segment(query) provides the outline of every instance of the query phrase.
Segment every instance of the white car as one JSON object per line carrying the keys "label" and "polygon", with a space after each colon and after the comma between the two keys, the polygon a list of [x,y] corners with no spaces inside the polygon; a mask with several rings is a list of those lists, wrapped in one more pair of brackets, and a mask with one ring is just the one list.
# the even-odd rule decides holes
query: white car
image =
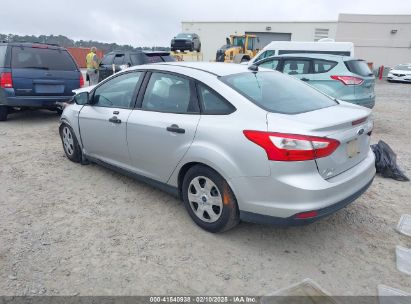
{"label": "white car", "polygon": [[406,63],[408,64],[400,64],[395,67],[389,71],[387,78],[388,82],[411,82],[411,63]]}

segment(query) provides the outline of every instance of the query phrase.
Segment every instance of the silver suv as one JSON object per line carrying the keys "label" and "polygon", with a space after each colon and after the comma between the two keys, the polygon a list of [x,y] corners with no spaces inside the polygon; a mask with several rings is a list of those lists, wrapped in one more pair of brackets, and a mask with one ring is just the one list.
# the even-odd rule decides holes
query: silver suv
{"label": "silver suv", "polygon": [[72,161],[86,163],[90,161],[108,166],[168,191],[182,198],[189,214],[198,225],[211,232],[227,230],[242,220],[262,223],[295,224],[311,222],[344,207],[363,193],[370,186],[375,173],[374,156],[369,146],[370,137],[373,126],[369,109],[344,102],[338,102],[294,78],[275,71],[250,69],[246,66],[220,63],[180,63],[174,63],[137,66],[113,75],[95,87],[78,90],[73,103],[66,107],[61,118],[60,133],[66,155]]}

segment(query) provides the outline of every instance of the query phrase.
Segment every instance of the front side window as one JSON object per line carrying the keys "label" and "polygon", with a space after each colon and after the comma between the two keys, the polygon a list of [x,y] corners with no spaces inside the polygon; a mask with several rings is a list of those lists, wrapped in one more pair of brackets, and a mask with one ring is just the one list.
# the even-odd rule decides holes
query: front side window
{"label": "front side window", "polygon": [[151,76],[143,99],[142,106],[142,110],[173,113],[187,113],[194,112],[194,109],[192,105],[191,98],[190,80],[176,75],[154,72]]}
{"label": "front side window", "polygon": [[329,71],[337,65],[337,62],[326,60],[318,59],[314,59],[313,61],[314,73],[324,73]]}
{"label": "front side window", "polygon": [[220,77],[222,81],[260,107],[270,112],[288,114],[297,114],[316,110],[336,105],[338,104],[329,97],[321,93],[298,79],[279,73],[269,71],[265,72],[261,71],[256,73],[249,72]]}
{"label": "front side window", "polygon": [[283,73],[290,74],[288,75],[308,74],[309,72],[309,66],[310,62],[307,60],[285,60],[284,63]]}
{"label": "front side window", "polygon": [[273,60],[269,60],[260,64],[259,66],[264,68],[268,68],[274,70],[276,70],[279,62],[279,60],[275,59],[271,59]]}
{"label": "front side window", "polygon": [[221,115],[225,114],[229,114],[235,111],[235,107],[228,103],[225,99],[215,92],[202,84],[198,84],[198,92],[200,104],[201,104],[202,114]]}
{"label": "front side window", "polygon": [[76,71],[77,67],[73,59],[66,50],[44,48],[20,47],[12,47],[12,68],[33,69],[53,70],[72,71]]}
{"label": "front side window", "polygon": [[143,72],[133,72],[120,75],[104,83],[98,87],[95,91],[93,99],[93,105],[97,106],[119,108],[130,108],[133,104],[133,98],[136,86],[142,76]]}

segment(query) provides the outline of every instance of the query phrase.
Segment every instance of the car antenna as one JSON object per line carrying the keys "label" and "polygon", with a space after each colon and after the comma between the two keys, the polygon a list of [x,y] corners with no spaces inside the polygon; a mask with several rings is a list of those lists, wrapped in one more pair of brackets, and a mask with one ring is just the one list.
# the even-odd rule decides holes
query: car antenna
{"label": "car antenna", "polygon": [[249,66],[248,69],[253,72],[258,72],[259,70],[257,65],[252,64],[252,65]]}

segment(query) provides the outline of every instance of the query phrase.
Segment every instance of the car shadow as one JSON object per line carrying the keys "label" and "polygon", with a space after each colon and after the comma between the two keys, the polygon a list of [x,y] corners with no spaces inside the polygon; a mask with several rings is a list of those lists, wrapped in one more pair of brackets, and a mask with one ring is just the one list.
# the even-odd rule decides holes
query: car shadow
{"label": "car shadow", "polygon": [[9,114],[6,123],[14,122],[35,123],[40,123],[54,121],[58,120],[61,117],[55,111],[47,110],[24,110],[20,111],[17,111]]}

